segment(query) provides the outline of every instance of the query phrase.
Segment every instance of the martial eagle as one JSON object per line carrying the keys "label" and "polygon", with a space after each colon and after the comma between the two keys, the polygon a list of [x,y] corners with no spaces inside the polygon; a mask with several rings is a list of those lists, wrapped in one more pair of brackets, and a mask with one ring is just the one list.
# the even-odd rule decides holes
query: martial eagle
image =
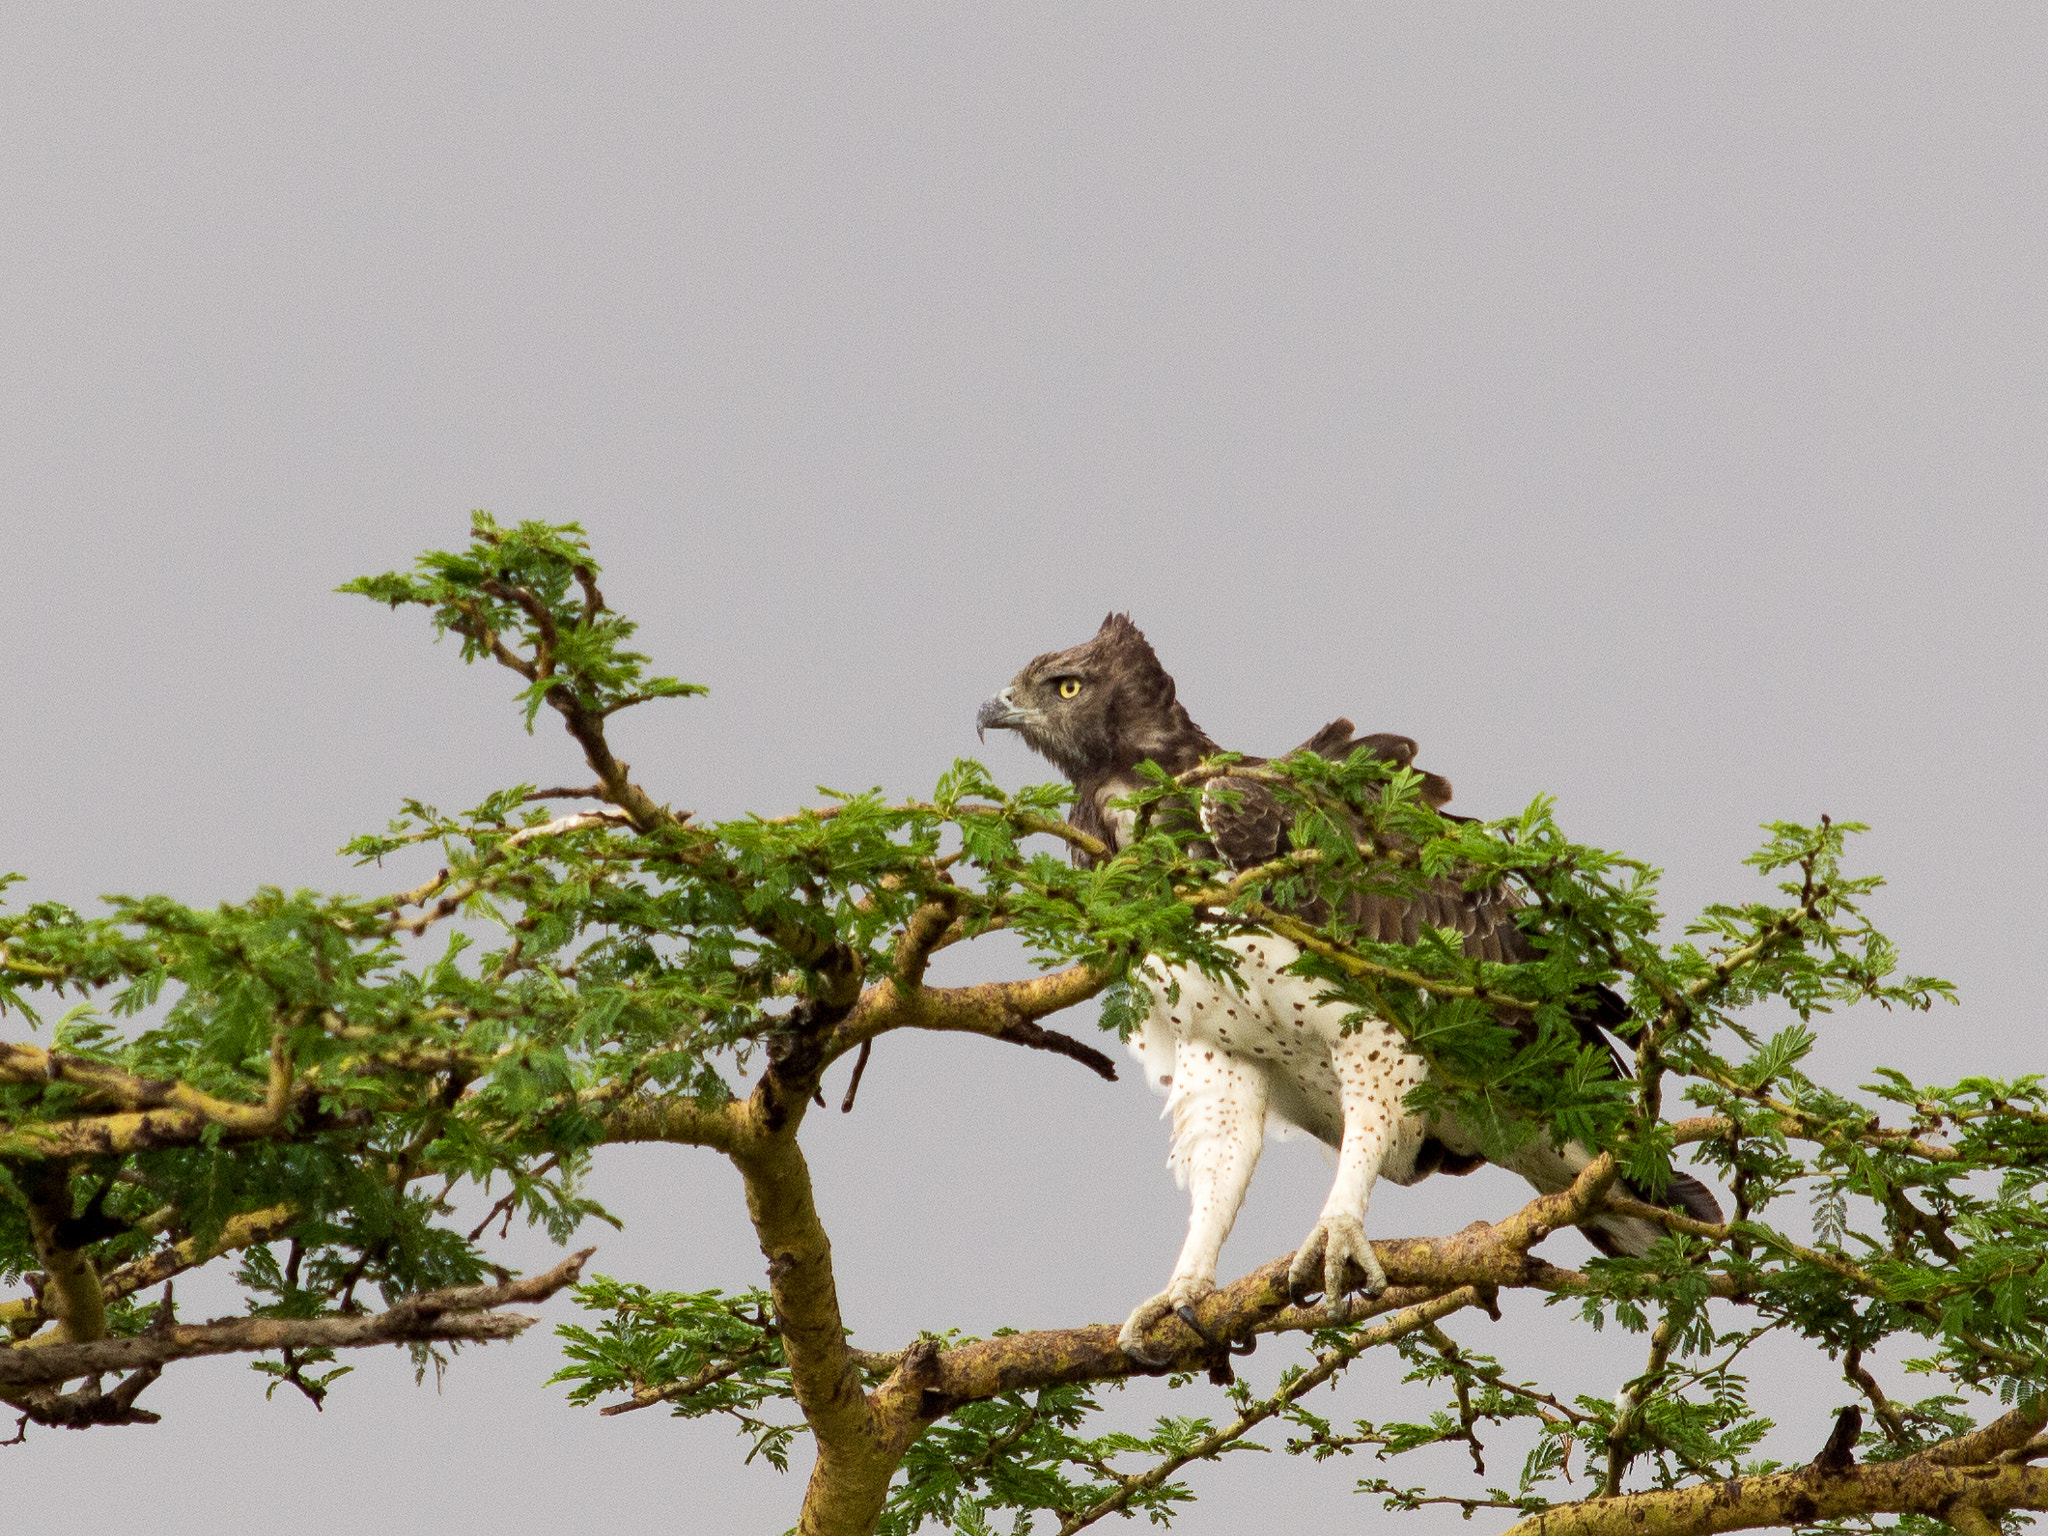
{"label": "martial eagle", "polygon": [[[1300,951],[1275,934],[1257,933],[1229,940],[1240,957],[1239,984],[1218,986],[1193,969],[1151,965],[1153,1006],[1131,1043],[1155,1089],[1166,1092],[1174,1132],[1169,1165],[1192,1197],[1189,1234],[1166,1289],[1133,1310],[1119,1335],[1123,1350],[1147,1364],[1143,1334],[1170,1313],[1181,1313],[1214,1289],[1218,1256],[1251,1179],[1269,1121],[1310,1134],[1335,1151],[1336,1176],[1324,1209],[1294,1258],[1289,1282],[1297,1297],[1319,1290],[1340,1317],[1354,1272],[1370,1296],[1387,1284],[1362,1225],[1373,1186],[1383,1176],[1406,1186],[1434,1171],[1465,1174],[1482,1162],[1479,1139],[1448,1117],[1426,1118],[1406,1110],[1402,1100],[1430,1069],[1385,1022],[1343,1034],[1344,1006],[1316,1001],[1318,985],[1286,971]],[[1035,658],[979,709],[978,727],[1010,729],[1063,772],[1077,791],[1072,824],[1116,849],[1132,829],[1133,812],[1117,803],[1144,786],[1143,761],[1178,776],[1221,751],[1177,700],[1175,683],[1127,615],[1111,614],[1089,642]],[[1344,917],[1370,938],[1413,943],[1424,924],[1461,933],[1468,956],[1518,962],[1537,953],[1513,916],[1522,901],[1504,886],[1472,891],[1444,877],[1405,895],[1354,894]],[[1249,778],[1212,779],[1199,802],[1201,828],[1216,857],[1240,869],[1269,861],[1289,849],[1286,819],[1269,790]],[[1584,1146],[1538,1134],[1501,1161],[1543,1192],[1562,1190],[1590,1159]],[[1399,735],[1354,736],[1350,721],[1338,719],[1296,750],[1342,761],[1359,745],[1403,768],[1412,764],[1416,743]],[[1611,1213],[1594,1216],[1583,1230],[1603,1251],[1640,1255],[1659,1235],[1652,1223]],[[1666,1199],[1701,1220],[1719,1222],[1719,1204],[1698,1180],[1674,1173]],[[1421,793],[1439,807],[1451,798],[1448,782],[1425,774]]]}

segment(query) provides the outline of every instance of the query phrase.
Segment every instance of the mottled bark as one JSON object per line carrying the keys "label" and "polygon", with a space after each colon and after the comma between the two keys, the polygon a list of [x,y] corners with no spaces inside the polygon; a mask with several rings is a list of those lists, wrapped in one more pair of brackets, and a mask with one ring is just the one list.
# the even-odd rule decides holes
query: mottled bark
{"label": "mottled bark", "polygon": [[52,1162],[194,1144],[210,1132],[221,1140],[248,1140],[278,1133],[294,1105],[291,1061],[281,1035],[273,1044],[264,1102],[253,1104],[221,1099],[181,1082],[143,1079],[116,1069],[18,1043],[0,1043],[0,1082],[70,1082],[119,1107],[118,1111],[0,1128],[0,1158],[40,1159]]}
{"label": "mottled bark", "polygon": [[891,1451],[885,1426],[872,1411],[852,1351],[847,1347],[831,1259],[831,1246],[816,1207],[808,1168],[794,1135],[799,1114],[771,1128],[766,1095],[756,1091],[746,1126],[730,1152],[744,1179],[748,1208],[763,1252],[779,1330],[796,1400],[813,1435],[817,1454],[797,1528],[803,1536],[855,1536],[872,1530],[902,1450]]}
{"label": "mottled bark", "polygon": [[15,1176],[26,1197],[30,1231],[44,1278],[38,1299],[44,1314],[56,1322],[54,1338],[64,1344],[75,1345],[102,1338],[106,1333],[105,1298],[95,1267],[83,1244],[66,1241],[65,1230],[75,1218],[68,1167],[60,1163],[40,1162],[23,1165]]}
{"label": "mottled bark", "polygon": [[[161,1283],[224,1254],[278,1237],[298,1218],[294,1206],[278,1205],[229,1218],[212,1243],[202,1245],[192,1237],[112,1270],[99,1279],[103,1299],[114,1300]],[[0,1303],[0,1325],[23,1332],[51,1316],[40,1298],[31,1297]]]}
{"label": "mottled bark", "polygon": [[1995,1515],[2007,1509],[2048,1509],[2048,1470],[2014,1458],[2048,1422],[2048,1394],[1984,1426],[1897,1461],[1855,1465],[1834,1439],[1808,1467],[1763,1477],[1739,1478],[1675,1489],[1589,1500],[1548,1511],[1513,1526],[1506,1536],[1705,1536],[1715,1532],[1792,1525],[1871,1514],[1912,1512],[1940,1519],[1971,1536],[1997,1529]]}
{"label": "mottled bark", "polygon": [[0,1351],[0,1387],[15,1389],[55,1385],[80,1376],[157,1367],[174,1360],[223,1353],[246,1353],[285,1349],[354,1348],[394,1342],[507,1339],[518,1335],[539,1319],[492,1310],[509,1304],[540,1301],[575,1282],[592,1250],[585,1249],[540,1275],[499,1285],[446,1288],[406,1298],[383,1312],[360,1316],[305,1319],[247,1318],[193,1325],[166,1325],[139,1336],[25,1346]]}
{"label": "mottled bark", "polygon": [[2010,1463],[1947,1467],[1918,1456],[1898,1462],[1857,1465],[1836,1472],[1812,1466],[1764,1477],[1738,1478],[1666,1491],[1645,1492],[1563,1506],[1517,1524],[1505,1536],[1707,1536],[1711,1533],[1772,1527],[1792,1527],[1871,1514],[1920,1513],[1971,1530],[2002,1509],[2048,1509],[2048,1468]]}

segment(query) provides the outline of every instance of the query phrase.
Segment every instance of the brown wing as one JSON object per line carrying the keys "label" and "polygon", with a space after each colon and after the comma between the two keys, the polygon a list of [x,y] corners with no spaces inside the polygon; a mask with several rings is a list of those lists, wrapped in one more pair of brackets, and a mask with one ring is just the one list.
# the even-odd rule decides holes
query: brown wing
{"label": "brown wing", "polygon": [[[1355,749],[1361,746],[1368,748],[1374,756],[1402,768],[1412,768],[1418,747],[1412,738],[1390,733],[1375,733],[1356,738],[1351,720],[1340,718],[1329,723],[1290,754],[1309,753],[1337,762],[1345,761]],[[1439,775],[1422,770],[1422,798],[1434,809],[1440,809],[1453,798],[1451,783]]]}
{"label": "brown wing", "polygon": [[[1347,899],[1345,917],[1365,938],[1387,943],[1416,943],[1425,926],[1459,932],[1466,957],[1515,964],[1537,958],[1538,951],[1514,917],[1528,903],[1502,883],[1470,891],[1455,878],[1439,877],[1401,894],[1354,893]],[[1221,859],[1240,869],[1267,862],[1289,850],[1288,825],[1281,806],[1265,785],[1249,779],[1226,777],[1211,781],[1200,804],[1201,821]],[[1401,767],[1411,767],[1417,745],[1409,738],[1387,735],[1354,738],[1350,721],[1340,719],[1325,727],[1297,749],[1340,761],[1360,744]],[[1581,1039],[1606,1051],[1617,1077],[1629,1077],[1629,1067],[1605,1031],[1628,1017],[1623,999],[1602,987],[1576,1021]],[[1719,1224],[1723,1214],[1713,1194],[1698,1179],[1674,1169],[1662,1201],[1702,1221]],[[1468,1172],[1480,1159],[1454,1154],[1433,1141],[1426,1160],[1447,1172]],[[1437,808],[1450,799],[1450,784],[1434,775],[1425,775],[1424,796]],[[1331,915],[1321,901],[1295,908],[1294,915],[1321,926]],[[1526,1037],[1534,1028],[1527,1015],[1503,1009],[1499,1021]],[[1610,1244],[1595,1228],[1582,1229],[1605,1250]],[[1640,1199],[1650,1196],[1624,1180],[1624,1187]]]}
{"label": "brown wing", "polygon": [[[1534,958],[1534,950],[1514,923],[1513,910],[1522,903],[1501,885],[1470,893],[1456,879],[1438,878],[1417,893],[1353,896],[1344,916],[1368,937],[1386,943],[1416,943],[1425,925],[1453,929],[1464,936],[1466,955],[1491,961],[1519,961]],[[1200,805],[1201,822],[1220,858],[1240,870],[1270,861],[1291,849],[1286,812],[1266,786],[1249,779],[1224,777],[1209,782]],[[1418,747],[1413,739],[1388,733],[1356,737],[1351,720],[1338,718],[1322,728],[1288,756],[1306,753],[1341,762],[1361,745],[1380,758],[1403,768],[1411,767]],[[1450,784],[1435,774],[1424,774],[1424,797],[1437,807],[1450,800]],[[1296,914],[1316,924],[1328,920],[1328,911],[1304,908]]]}
{"label": "brown wing", "polygon": [[1219,858],[1239,869],[1253,867],[1277,856],[1291,846],[1287,835],[1288,819],[1282,806],[1266,786],[1250,779],[1225,776],[1205,784],[1199,807],[1200,822]]}
{"label": "brown wing", "polygon": [[1462,936],[1465,956],[1505,964],[1535,959],[1536,951],[1514,920],[1514,912],[1525,904],[1509,889],[1498,885],[1471,892],[1455,879],[1440,876],[1412,894],[1355,893],[1348,900],[1345,918],[1367,938],[1385,943],[1416,944],[1425,926],[1456,931]]}
{"label": "brown wing", "polygon": [[[1457,878],[1442,876],[1397,892],[1354,891],[1345,900],[1344,920],[1366,939],[1384,943],[1415,944],[1426,926],[1461,934],[1465,956],[1490,962],[1517,963],[1537,958],[1537,951],[1514,917],[1527,902],[1504,883],[1469,891]],[[1201,820],[1219,856],[1236,868],[1249,868],[1276,858],[1291,848],[1284,811],[1267,786],[1249,779],[1226,777],[1211,781],[1201,803]],[[1350,721],[1338,719],[1296,750],[1347,754],[1361,744],[1405,767],[1413,760],[1415,742],[1399,736],[1352,737]],[[1627,1076],[1626,1066],[1600,1027],[1627,1016],[1620,999],[1609,994],[1580,1021],[1581,1036],[1607,1050],[1618,1076]],[[1317,899],[1292,906],[1289,914],[1321,927],[1332,915],[1326,902]],[[1503,1009],[1500,1022],[1522,1033],[1532,1027],[1527,1015]]]}

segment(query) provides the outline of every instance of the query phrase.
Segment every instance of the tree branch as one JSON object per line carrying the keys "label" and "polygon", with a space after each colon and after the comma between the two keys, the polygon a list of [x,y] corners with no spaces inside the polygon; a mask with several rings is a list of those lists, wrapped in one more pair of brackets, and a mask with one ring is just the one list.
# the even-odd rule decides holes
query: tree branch
{"label": "tree branch", "polygon": [[16,1176],[25,1197],[32,1241],[46,1277],[38,1300],[57,1324],[55,1338],[63,1345],[79,1346],[106,1335],[105,1294],[94,1266],[83,1245],[72,1247],[62,1235],[74,1216],[68,1165],[56,1162],[29,1163]]}
{"label": "tree branch", "polygon": [[1653,1332],[1648,1359],[1644,1371],[1623,1387],[1620,1409],[1607,1436],[1608,1459],[1602,1482],[1602,1495],[1611,1497],[1619,1492],[1621,1482],[1636,1453],[1631,1442],[1645,1421],[1648,1400],[1665,1378],[1671,1348],[1678,1333],[1668,1308]]}
{"label": "tree branch", "polygon": [[1396,1340],[1465,1307],[1481,1304],[1481,1294],[1469,1285],[1406,1308],[1378,1324],[1354,1334],[1273,1395],[1247,1409],[1229,1425],[1215,1431],[1141,1475],[1126,1480],[1118,1491],[1061,1523],[1059,1536],[1066,1536],[1126,1507],[1133,1497],[1155,1488],[1189,1462],[1213,1457],[1225,1447],[1328,1380],[1364,1351]]}
{"label": "tree branch", "polygon": [[1920,1453],[1932,1463],[1945,1466],[1966,1466],[1988,1462],[2008,1451],[2026,1445],[2048,1422],[2048,1393],[2041,1393],[2023,1406],[2010,1411],[1990,1424],[1937,1444]]}
{"label": "tree branch", "polygon": [[[1424,1304],[1465,1286],[1484,1294],[1501,1287],[1572,1293],[1587,1289],[1587,1277],[1530,1255],[1529,1248],[1559,1228],[1576,1224],[1593,1212],[1616,1171],[1611,1154],[1602,1154],[1567,1191],[1538,1197],[1498,1224],[1476,1222],[1449,1237],[1373,1240],[1374,1251],[1393,1285],[1374,1303],[1379,1312]],[[916,1411],[927,1424],[964,1403],[1037,1387],[1114,1380],[1149,1372],[1120,1349],[1117,1324],[1004,1335],[940,1351],[928,1367]],[[1291,1301],[1287,1280],[1292,1254],[1271,1261],[1195,1305],[1195,1315],[1209,1337],[1237,1339],[1256,1332],[1290,1331],[1330,1326],[1326,1307],[1300,1308]],[[1213,1348],[1193,1330],[1178,1322],[1160,1327],[1147,1346],[1170,1357],[1169,1370],[1197,1369],[1208,1362]],[[1709,1294],[1734,1294],[1730,1277],[1707,1276]]]}
{"label": "tree branch", "polygon": [[[111,1270],[100,1281],[101,1294],[109,1301],[155,1286],[226,1253],[275,1239],[299,1217],[296,1207],[281,1204],[229,1218],[213,1243],[202,1246],[193,1237]],[[47,1316],[41,1299],[28,1297],[0,1304],[0,1325],[32,1326]]]}
{"label": "tree branch", "polygon": [[[408,932],[417,938],[432,924],[458,913],[464,903],[488,887],[483,872],[503,860],[513,850],[539,838],[598,827],[626,824],[631,820],[623,810],[598,810],[570,814],[539,825],[522,828],[486,850],[479,858],[471,877],[455,890],[442,894],[451,879],[450,871],[445,868],[423,885],[384,899],[377,908],[396,914],[409,906],[423,906],[421,916],[411,920],[392,917],[382,932]],[[570,791],[550,791],[549,794],[566,794]]]}
{"label": "tree branch", "polygon": [[0,1156],[56,1159],[190,1142],[208,1125],[217,1126],[232,1140],[266,1136],[281,1126],[292,1101],[292,1065],[281,1031],[273,1038],[264,1103],[256,1105],[217,1098],[181,1081],[145,1079],[113,1067],[19,1043],[0,1042],[0,1081],[19,1083],[69,1082],[109,1099],[127,1111],[18,1125],[0,1134]]}
{"label": "tree branch", "polygon": [[793,1122],[773,1131],[763,1126],[759,1104],[749,1102],[749,1131],[730,1152],[743,1177],[748,1207],[763,1253],[793,1393],[817,1445],[817,1460],[808,1484],[797,1529],[804,1536],[866,1536],[882,1505],[901,1451],[892,1455],[882,1446],[846,1336],[832,1265],[830,1242],[818,1213],[806,1161],[795,1139]]}
{"label": "tree branch", "polygon": [[523,803],[562,798],[604,798],[603,785],[593,785],[581,787],[553,787],[534,790],[521,797]]}
{"label": "tree branch", "polygon": [[539,1319],[492,1310],[513,1303],[541,1301],[574,1282],[593,1250],[582,1250],[540,1275],[498,1285],[445,1288],[406,1298],[379,1314],[301,1319],[254,1317],[192,1325],[175,1325],[140,1336],[0,1349],[0,1388],[51,1386],[79,1376],[159,1367],[171,1361],[206,1355],[292,1349],[356,1348],[386,1343],[444,1340],[493,1340],[513,1338]]}
{"label": "tree branch", "polygon": [[1252,899],[1241,904],[1244,914],[1301,948],[1314,952],[1354,975],[1377,980],[1392,980],[1438,996],[1475,1000],[1505,1009],[1526,1011],[1533,1006],[1529,1000],[1483,985],[1455,983],[1405,968],[1370,961],[1321,936],[1315,927]]}
{"label": "tree branch", "polygon": [[1711,1533],[1768,1527],[1800,1526],[1879,1513],[1918,1513],[1955,1524],[1966,1512],[2048,1508],[2048,1468],[2006,1464],[1943,1466],[1923,1454],[1898,1461],[1857,1464],[1838,1470],[1810,1466],[1760,1477],[1735,1478],[1559,1506],[1514,1525],[1504,1536],[1707,1536]]}
{"label": "tree branch", "polygon": [[1849,1136],[1818,1118],[1759,1089],[1746,1086],[1710,1064],[1701,1062],[1690,1069],[1694,1074],[1728,1092],[1758,1105],[1779,1117],[1781,1131],[1824,1146],[1837,1147],[1858,1142],[1939,1163],[1954,1163],[1964,1156],[1956,1149],[1916,1138],[1908,1132],[1893,1130],[1872,1124]]}
{"label": "tree branch", "polygon": [[600,1416],[615,1416],[690,1396],[737,1374],[766,1352],[766,1345],[757,1344],[710,1365],[689,1377],[657,1387],[641,1385],[627,1402],[610,1404],[599,1410]]}
{"label": "tree branch", "polygon": [[913,988],[922,986],[930,957],[954,920],[960,895],[949,886],[942,885],[907,918],[893,956],[897,980],[902,987]]}
{"label": "tree branch", "polygon": [[737,1101],[709,1104],[677,1095],[633,1096],[618,1104],[589,1109],[604,1128],[603,1140],[611,1144],[654,1141],[703,1146],[730,1152],[739,1134]]}
{"label": "tree branch", "polygon": [[907,987],[894,978],[866,987],[823,1047],[827,1062],[891,1029],[918,1028],[941,1032],[964,1032],[1066,1055],[1113,1081],[1117,1075],[1113,1058],[1069,1036],[1040,1027],[1035,1021],[1094,997],[1112,982],[1115,973],[1082,964],[1030,978],[955,988]]}
{"label": "tree branch", "polygon": [[0,1393],[0,1400],[21,1411],[23,1428],[9,1444],[18,1443],[25,1435],[25,1424],[32,1422],[52,1427],[80,1429],[105,1425],[151,1424],[159,1422],[162,1416],[135,1406],[135,1399],[161,1375],[161,1366],[152,1365],[133,1371],[110,1392],[102,1391],[99,1377],[93,1376],[71,1393],[58,1393],[54,1388]]}

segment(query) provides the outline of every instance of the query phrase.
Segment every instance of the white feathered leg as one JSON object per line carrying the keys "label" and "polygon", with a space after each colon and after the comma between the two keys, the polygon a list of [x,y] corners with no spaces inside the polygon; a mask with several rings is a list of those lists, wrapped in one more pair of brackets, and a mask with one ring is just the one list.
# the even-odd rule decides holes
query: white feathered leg
{"label": "white feathered leg", "polygon": [[1146,1330],[1180,1307],[1193,1304],[1213,1292],[1220,1249],[1234,1222],[1262,1149],[1267,1106],[1267,1082],[1262,1069],[1194,1039],[1176,1041],[1173,1089],[1166,1108],[1173,1118],[1174,1140],[1169,1164],[1192,1198],[1188,1236],[1166,1289],[1135,1308],[1119,1332],[1120,1348],[1148,1365],[1164,1363],[1146,1354],[1142,1342]]}
{"label": "white feathered leg", "polygon": [[1343,1127],[1337,1174],[1320,1218],[1298,1250],[1289,1272],[1290,1291],[1298,1297],[1321,1290],[1334,1320],[1344,1318],[1352,1268],[1360,1274],[1364,1293],[1377,1297],[1389,1282],[1365,1234],[1364,1219],[1374,1184],[1390,1161],[1401,1167],[1412,1161],[1421,1123],[1401,1108],[1402,1098],[1427,1071],[1426,1063],[1406,1050],[1391,1027],[1370,1025],[1331,1044],[1331,1058],[1338,1075]]}

